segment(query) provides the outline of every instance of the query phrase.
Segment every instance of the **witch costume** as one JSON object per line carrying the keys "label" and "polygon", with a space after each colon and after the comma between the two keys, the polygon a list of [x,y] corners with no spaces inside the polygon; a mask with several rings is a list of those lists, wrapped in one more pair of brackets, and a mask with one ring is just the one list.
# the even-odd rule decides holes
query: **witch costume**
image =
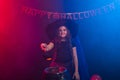
{"label": "witch costume", "polygon": [[[74,21],[70,20],[59,20],[55,21],[55,22],[48,25],[47,30],[48,37],[51,39],[54,44],[55,45],[52,53],[53,53],[52,61],[51,62],[50,67],[57,67],[62,66],[66,68],[67,69],[67,73],[65,74],[64,75],[65,78],[63,80],[72,80],[72,76],[74,72],[74,66],[72,52],[73,54],[72,49],[74,47],[76,47],[77,51],[78,61],[78,66],[79,64],[78,69],[79,67],[80,80],[89,80],[89,75],[87,66],[83,52],[80,42],[80,40],[78,36],[78,32],[79,28],[78,27],[78,23],[77,25]],[[64,41],[60,42],[56,40],[56,38],[57,34],[56,36],[57,31],[60,26],[65,26],[70,30],[71,38],[70,42]],[[68,44],[71,43],[71,45]],[[50,78],[49,80],[51,80]],[[59,79],[61,80],[63,79]]]}

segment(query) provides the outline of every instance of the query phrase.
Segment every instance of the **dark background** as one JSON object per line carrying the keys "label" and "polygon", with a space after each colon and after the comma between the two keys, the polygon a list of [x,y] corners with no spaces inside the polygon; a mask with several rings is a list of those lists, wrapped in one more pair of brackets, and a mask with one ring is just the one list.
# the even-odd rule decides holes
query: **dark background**
{"label": "dark background", "polygon": [[1,15],[1,19],[0,40],[0,80],[40,80],[41,73],[44,68],[48,66],[49,62],[45,60],[45,57],[43,57],[43,54],[39,47],[40,43],[43,42],[48,42],[49,40],[45,30],[47,25],[52,22],[56,20],[52,19],[48,19],[44,17],[33,16],[21,13],[20,9],[22,5],[41,10],[44,10],[52,12],[79,12],[99,8],[113,2],[115,3],[115,10],[111,11],[111,12],[100,15],[94,16],[86,19],[76,20],[75,22],[79,24],[79,35],[81,43],[82,46],[85,54],[86,61],[88,65],[88,69],[91,77],[93,74],[97,74],[101,76],[103,80],[120,80],[120,57],[120,27],[119,23],[120,17],[120,10],[119,12],[120,6],[120,1],[118,0],[107,0],[109,1],[103,0],[100,1],[96,0],[91,0],[93,1],[85,0],[33,0],[19,0],[15,1],[13,0],[9,0],[7,1],[3,1],[3,5],[0,8],[1,9],[2,9]]}

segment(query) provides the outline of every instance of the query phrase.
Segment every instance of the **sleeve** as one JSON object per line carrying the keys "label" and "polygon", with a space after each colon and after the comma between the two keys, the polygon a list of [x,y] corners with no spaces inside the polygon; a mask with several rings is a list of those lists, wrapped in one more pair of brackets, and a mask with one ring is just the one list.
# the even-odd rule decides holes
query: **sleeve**
{"label": "sleeve", "polygon": [[76,43],[75,40],[72,39],[71,41],[72,43],[72,47],[76,47]]}

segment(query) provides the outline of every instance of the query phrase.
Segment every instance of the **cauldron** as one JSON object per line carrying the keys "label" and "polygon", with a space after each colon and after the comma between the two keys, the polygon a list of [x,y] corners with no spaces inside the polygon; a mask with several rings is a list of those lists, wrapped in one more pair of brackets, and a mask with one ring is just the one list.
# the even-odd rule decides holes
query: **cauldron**
{"label": "cauldron", "polygon": [[44,76],[45,80],[70,80],[70,76],[66,68],[62,66],[63,67],[59,66],[61,67],[49,67],[45,68],[44,72],[45,78]]}

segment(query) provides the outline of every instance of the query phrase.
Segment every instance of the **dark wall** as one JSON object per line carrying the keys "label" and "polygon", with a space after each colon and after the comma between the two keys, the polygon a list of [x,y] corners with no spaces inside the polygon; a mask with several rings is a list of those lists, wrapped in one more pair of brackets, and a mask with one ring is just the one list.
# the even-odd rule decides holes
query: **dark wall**
{"label": "dark wall", "polygon": [[[39,46],[41,42],[46,42],[50,41],[46,33],[46,25],[56,20],[52,19],[48,19],[45,17],[41,17],[28,15],[26,14],[22,14],[20,8],[23,5],[41,10],[44,10],[52,12],[77,12],[94,9],[103,6],[112,2],[112,0],[106,1],[108,2],[102,1],[98,1],[94,0],[93,2],[87,1],[82,0],[82,1],[73,0],[70,2],[71,1],[57,0],[28,0],[16,1],[12,0],[14,6],[12,6],[10,11],[9,9],[8,13],[12,10],[13,13],[9,14],[10,15],[6,18],[10,18],[8,20],[4,20],[4,28],[1,28],[0,37],[1,37],[0,44],[0,49],[1,47],[0,54],[0,61],[0,68],[1,72],[0,75],[0,79],[7,80],[13,79],[14,80],[39,80],[41,76],[41,73],[44,68],[48,66],[49,62],[50,61],[46,61],[42,51],[40,50]],[[86,60],[88,64],[88,67],[90,75],[96,74],[100,75],[103,79],[104,80],[118,80],[120,79],[119,75],[120,67],[119,62],[120,64],[120,58],[119,60],[120,54],[120,37],[119,18],[120,20],[119,11],[119,2],[115,1],[115,10],[111,11],[111,12],[100,15],[94,16],[86,19],[76,20],[75,22],[79,24],[80,28],[79,29],[79,35],[81,42],[85,55]],[[8,15],[6,15],[1,18],[5,19],[3,18]],[[9,16],[13,16],[14,17],[9,17]]]}

